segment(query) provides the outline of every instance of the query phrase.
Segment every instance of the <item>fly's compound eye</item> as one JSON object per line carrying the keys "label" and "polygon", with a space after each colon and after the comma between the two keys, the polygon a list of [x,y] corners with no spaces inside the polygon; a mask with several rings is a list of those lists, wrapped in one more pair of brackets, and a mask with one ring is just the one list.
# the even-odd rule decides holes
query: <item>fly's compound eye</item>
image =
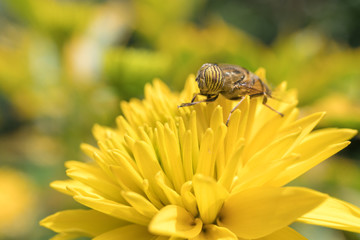
{"label": "fly's compound eye", "polygon": [[214,64],[208,67],[204,70],[204,76],[205,82],[208,88],[212,91],[217,91],[222,85],[222,78],[223,80],[222,72],[219,66]]}
{"label": "fly's compound eye", "polygon": [[204,83],[204,79],[202,71],[201,73],[200,71],[197,75],[196,79],[195,80],[197,83],[200,90],[201,90],[203,89],[205,84]]}

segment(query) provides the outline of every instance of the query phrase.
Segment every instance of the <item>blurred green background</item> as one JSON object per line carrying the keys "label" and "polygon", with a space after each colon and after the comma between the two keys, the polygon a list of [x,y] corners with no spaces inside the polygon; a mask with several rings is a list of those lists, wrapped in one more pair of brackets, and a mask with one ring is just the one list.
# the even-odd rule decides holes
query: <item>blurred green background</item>
{"label": "blurred green background", "polygon": [[[247,0],[243,1],[185,0],[160,1],[156,0],[110,1],[28,0],[0,0],[0,205],[0,239],[48,239],[55,234],[37,225],[39,220],[59,210],[81,207],[69,197],[56,192],[49,187],[49,181],[66,178],[64,162],[72,159],[81,160],[85,159],[79,148],[81,142],[95,144],[90,132],[94,123],[114,126],[114,117],[120,114],[119,101],[142,96],[144,84],[156,77],[162,78],[174,91],[180,91],[187,76],[195,72],[205,62],[231,63],[241,65],[254,72],[258,67],[266,68],[268,81],[272,87],[286,80],[290,88],[298,88],[300,111],[303,115],[318,111],[327,111],[327,115],[319,127],[344,127],[360,129],[360,0],[303,0],[273,1]],[[350,146],[335,157],[315,168],[294,183],[320,190],[360,206],[360,139],[356,136]],[[359,235],[317,227],[312,227],[296,224],[295,228],[310,239],[360,239]]]}

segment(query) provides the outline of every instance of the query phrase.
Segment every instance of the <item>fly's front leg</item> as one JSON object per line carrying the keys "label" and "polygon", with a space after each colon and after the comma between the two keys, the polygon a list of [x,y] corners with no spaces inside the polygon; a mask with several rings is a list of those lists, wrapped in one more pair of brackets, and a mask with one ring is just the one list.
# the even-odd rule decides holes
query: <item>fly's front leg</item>
{"label": "fly's front leg", "polygon": [[182,103],[182,104],[178,106],[178,108],[188,106],[195,105],[193,104],[197,96],[201,94],[199,93],[195,93],[190,103]]}
{"label": "fly's front leg", "polygon": [[200,93],[195,93],[191,101],[192,104],[194,102],[196,98]]}
{"label": "fly's front leg", "polygon": [[230,112],[228,118],[226,122],[226,126],[228,126],[229,121],[232,114],[238,107],[244,99],[244,97],[241,97],[238,103]]}
{"label": "fly's front leg", "polygon": [[207,95],[207,98],[203,100],[195,102],[194,101],[197,95],[199,95],[199,93],[195,94],[195,95],[190,103],[182,103],[179,107],[178,105],[179,109],[181,107],[191,106],[199,103],[206,102],[210,102],[215,101],[218,97],[218,95]]}

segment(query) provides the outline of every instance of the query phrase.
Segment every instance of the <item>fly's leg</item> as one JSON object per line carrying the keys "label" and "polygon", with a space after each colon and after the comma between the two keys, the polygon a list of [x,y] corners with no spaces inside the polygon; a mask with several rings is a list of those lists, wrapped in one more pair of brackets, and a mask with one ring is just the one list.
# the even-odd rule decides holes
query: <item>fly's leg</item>
{"label": "fly's leg", "polygon": [[238,103],[230,112],[228,118],[226,122],[226,126],[228,126],[229,121],[232,114],[238,107],[244,99],[244,97],[242,97]]}
{"label": "fly's leg", "polygon": [[264,95],[262,104],[269,108],[271,110],[277,113],[282,117],[284,116],[284,114],[271,107],[271,106],[267,104],[267,97],[268,96]]}
{"label": "fly's leg", "polygon": [[220,95],[208,95],[206,99],[200,101],[194,102],[195,99],[197,95],[199,95],[198,93],[196,94],[195,95],[190,103],[182,103],[179,107],[178,105],[179,109],[181,107],[191,106],[199,103],[206,102],[211,102],[215,101],[218,97]]}
{"label": "fly's leg", "polygon": [[194,102],[196,98],[200,93],[195,93],[191,101],[192,104]]}
{"label": "fly's leg", "polygon": [[178,106],[178,108],[182,107],[194,105],[193,104],[197,96],[201,94],[199,93],[195,93],[190,103],[182,103],[182,104]]}

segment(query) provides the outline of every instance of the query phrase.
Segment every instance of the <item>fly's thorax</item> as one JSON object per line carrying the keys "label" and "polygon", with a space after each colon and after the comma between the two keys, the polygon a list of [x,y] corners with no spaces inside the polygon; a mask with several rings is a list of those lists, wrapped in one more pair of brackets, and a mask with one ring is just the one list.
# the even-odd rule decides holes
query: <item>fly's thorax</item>
{"label": "fly's thorax", "polygon": [[222,71],[218,65],[214,64],[207,63],[202,65],[198,72],[196,79],[201,94],[218,94],[221,90],[224,84],[224,75]]}

